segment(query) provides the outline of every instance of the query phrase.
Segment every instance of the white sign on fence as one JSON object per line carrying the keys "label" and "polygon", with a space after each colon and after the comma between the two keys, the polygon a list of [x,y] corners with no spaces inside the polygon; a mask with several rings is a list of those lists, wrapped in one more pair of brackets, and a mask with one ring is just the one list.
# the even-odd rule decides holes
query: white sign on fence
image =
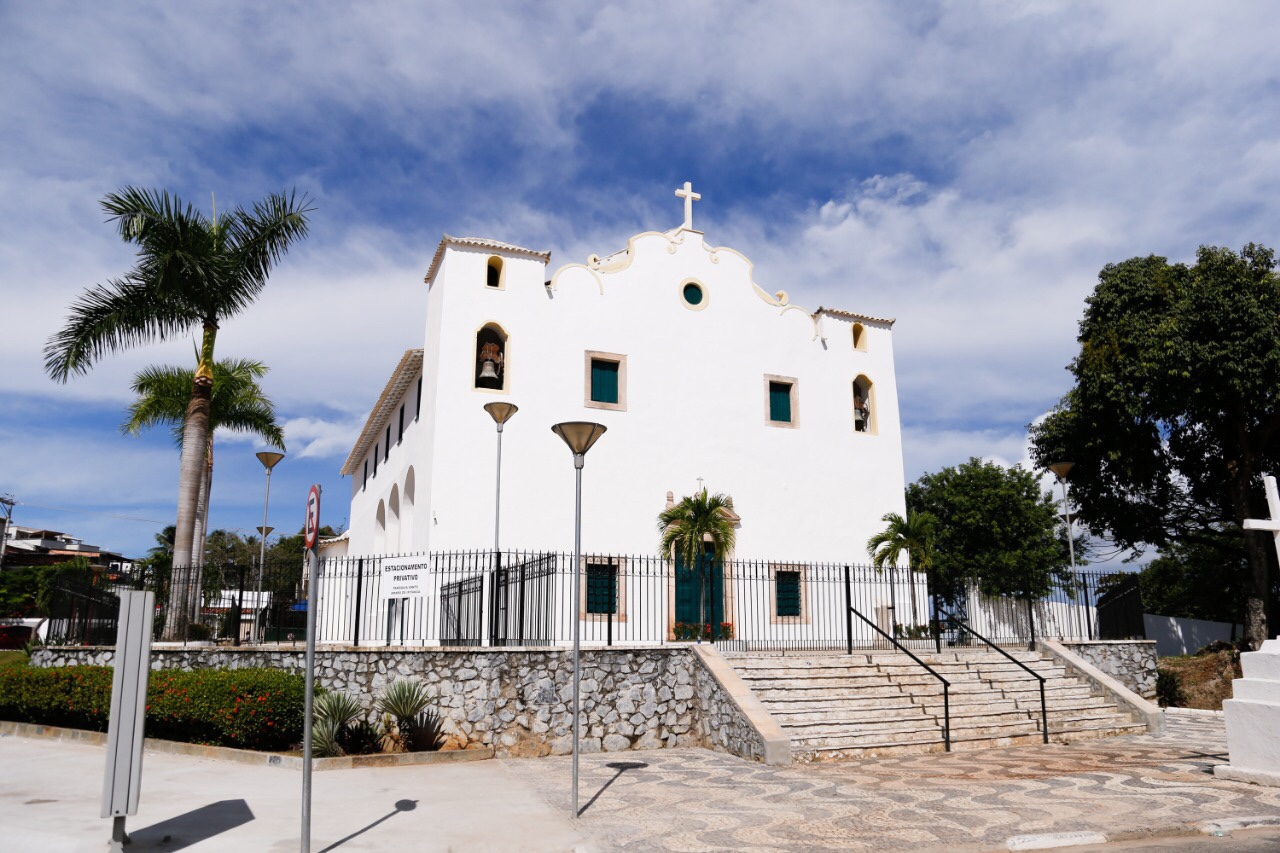
{"label": "white sign on fence", "polygon": [[389,558],[382,563],[381,599],[415,598],[425,597],[429,594],[430,572],[430,565],[427,559],[421,557]]}

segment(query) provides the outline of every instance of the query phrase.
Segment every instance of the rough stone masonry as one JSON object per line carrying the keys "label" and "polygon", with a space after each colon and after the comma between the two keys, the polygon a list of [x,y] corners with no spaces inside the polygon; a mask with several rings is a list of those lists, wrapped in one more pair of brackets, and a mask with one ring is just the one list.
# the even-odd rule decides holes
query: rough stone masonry
{"label": "rough stone masonry", "polygon": [[[317,650],[317,685],[356,696],[367,708],[390,682],[406,676],[422,680],[442,721],[447,750],[493,746],[501,756],[537,756],[571,752],[572,660],[568,649],[468,649],[464,650],[343,648]],[[760,734],[690,648],[616,648],[582,650],[583,750],[588,752],[702,746],[759,761],[764,759],[764,744]],[[181,669],[266,667],[302,672],[303,651],[251,648],[154,648],[152,669]],[[76,648],[45,647],[35,652],[31,661],[35,666],[111,665],[113,649],[102,647]]]}

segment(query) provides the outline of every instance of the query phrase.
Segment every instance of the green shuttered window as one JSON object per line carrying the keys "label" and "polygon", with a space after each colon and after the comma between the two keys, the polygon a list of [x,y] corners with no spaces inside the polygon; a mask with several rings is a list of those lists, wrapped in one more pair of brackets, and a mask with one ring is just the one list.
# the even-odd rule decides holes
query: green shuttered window
{"label": "green shuttered window", "polygon": [[617,568],[607,564],[588,564],[586,582],[586,614],[617,614]]}
{"label": "green shuttered window", "polygon": [[619,363],[594,358],[591,363],[591,400],[595,402],[614,404],[619,403]]}
{"label": "green shuttered window", "polygon": [[770,421],[790,423],[792,419],[791,388],[790,383],[776,382],[769,382],[769,405]]}
{"label": "green shuttered window", "polygon": [[776,617],[801,617],[801,575],[799,571],[778,571],[775,578],[776,590]]}

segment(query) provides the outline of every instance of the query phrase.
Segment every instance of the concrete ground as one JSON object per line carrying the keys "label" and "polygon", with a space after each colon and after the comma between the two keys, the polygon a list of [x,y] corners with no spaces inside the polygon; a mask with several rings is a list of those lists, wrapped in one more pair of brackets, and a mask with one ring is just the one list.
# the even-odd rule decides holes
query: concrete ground
{"label": "concrete ground", "polygon": [[[1221,717],[1172,713],[1165,736],[1134,736],[1076,743],[772,768],[697,749],[584,755],[580,788],[581,821],[569,818],[569,759],[553,758],[315,773],[313,851],[606,851],[1011,850],[1074,843],[1079,850],[1280,850],[1280,790],[1216,779],[1209,769],[1225,760],[1225,735]],[[300,772],[165,754],[147,753],[140,813],[129,820],[135,850],[298,851]],[[7,851],[80,851],[104,849],[111,822],[98,818],[103,749],[82,744],[6,737],[0,744],[0,849]],[[1209,821],[1218,821],[1218,836],[1199,834]]]}

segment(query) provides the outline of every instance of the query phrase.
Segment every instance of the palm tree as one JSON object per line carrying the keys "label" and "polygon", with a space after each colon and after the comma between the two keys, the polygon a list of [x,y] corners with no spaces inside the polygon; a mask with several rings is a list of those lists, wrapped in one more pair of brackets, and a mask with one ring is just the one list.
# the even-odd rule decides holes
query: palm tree
{"label": "palm tree", "polygon": [[[660,553],[665,556],[669,555],[691,567],[703,566],[708,573],[713,565],[723,563],[735,545],[737,516],[733,513],[733,499],[720,493],[711,494],[704,488],[691,496],[687,496],[658,514],[657,524],[660,535]],[[699,600],[699,613],[705,618],[705,601]],[[705,595],[707,584],[701,583],[700,596]],[[710,562],[706,559],[709,550]]]}
{"label": "palm tree", "polygon": [[[205,540],[214,460],[213,443],[215,433],[219,428],[257,435],[270,445],[285,451],[284,435],[276,420],[272,403],[257,383],[270,370],[264,363],[243,359],[223,359],[213,365],[214,382],[210,399],[209,429],[193,538],[191,565],[199,578],[204,562]],[[148,368],[135,375],[131,387],[137,398],[128,410],[129,418],[120,426],[123,433],[137,436],[145,429],[160,424],[170,425],[179,448],[183,438],[183,423],[194,377],[193,369],[165,366]],[[197,580],[191,588],[198,591],[203,585]]]}
{"label": "palm tree", "polygon": [[916,597],[914,593],[914,572],[930,573],[933,563],[933,550],[934,532],[937,520],[933,514],[926,512],[908,513],[905,518],[898,513],[890,512],[881,518],[888,526],[867,541],[867,548],[876,569],[895,568],[904,552],[908,556],[912,590],[911,597],[913,625],[919,624]]}
{"label": "palm tree", "polygon": [[[44,365],[51,378],[64,382],[74,374],[84,374],[102,356],[150,342],[166,340],[201,330],[200,359],[194,374],[185,416],[180,469],[171,604],[180,603],[180,587],[190,584],[191,555],[201,476],[208,437],[215,340],[220,325],[246,308],[266,285],[270,270],[307,231],[308,200],[293,194],[272,194],[249,209],[240,208],[211,218],[167,192],[129,187],[106,196],[100,204],[124,240],[138,247],[137,262],[123,277],[87,289],[72,306],[69,321],[46,344]],[[169,607],[165,638],[180,638],[190,614],[184,607]]]}

